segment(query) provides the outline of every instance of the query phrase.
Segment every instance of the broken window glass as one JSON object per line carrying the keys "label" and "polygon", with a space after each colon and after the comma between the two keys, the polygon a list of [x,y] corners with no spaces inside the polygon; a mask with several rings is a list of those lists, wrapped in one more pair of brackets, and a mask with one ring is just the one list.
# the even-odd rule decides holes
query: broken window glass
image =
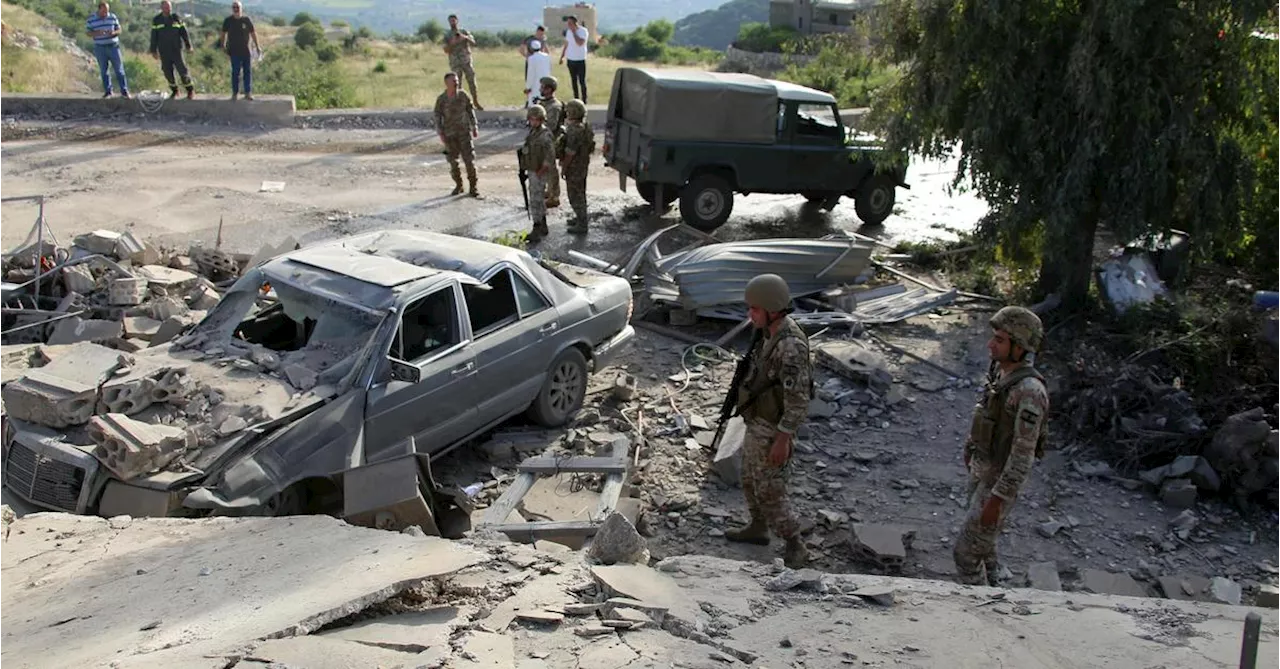
{"label": "broken window glass", "polygon": [[512,284],[512,271],[504,269],[493,276],[488,283],[482,286],[468,284],[463,287],[473,334],[477,338],[502,327],[519,319],[519,312]]}
{"label": "broken window glass", "polygon": [[391,352],[392,357],[403,361],[414,362],[459,343],[461,339],[454,289],[450,286],[436,291],[412,304],[405,309]]}
{"label": "broken window glass", "polygon": [[521,276],[513,273],[514,280],[513,284],[521,317],[526,317],[550,306],[540,293]]}

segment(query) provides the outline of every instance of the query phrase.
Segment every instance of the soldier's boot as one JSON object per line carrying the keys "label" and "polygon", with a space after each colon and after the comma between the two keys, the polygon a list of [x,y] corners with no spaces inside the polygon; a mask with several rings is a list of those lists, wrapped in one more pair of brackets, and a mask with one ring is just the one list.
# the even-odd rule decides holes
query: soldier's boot
{"label": "soldier's boot", "polygon": [[173,99],[177,97],[179,90],[177,86],[170,85],[171,92],[170,99]]}
{"label": "soldier's boot", "polygon": [[724,535],[727,541],[738,543],[745,543],[759,545],[768,545],[770,540],[768,529],[766,523],[762,520],[752,517],[751,522],[743,527],[725,531]]}
{"label": "soldier's boot", "polygon": [[459,195],[463,193],[464,188],[461,173],[456,167],[451,172],[451,176],[455,184],[455,187],[451,193],[451,195]]}
{"label": "soldier's boot", "polygon": [[469,193],[470,197],[479,199],[483,197],[478,190],[478,179],[476,171],[473,167],[469,167],[467,171],[469,186]]}
{"label": "soldier's boot", "polygon": [[809,557],[807,549],[799,536],[794,536],[786,539],[784,555],[784,563],[786,567],[793,569],[800,569],[807,565]]}
{"label": "soldier's boot", "polygon": [[568,224],[567,231],[574,234],[586,234],[588,231],[588,224],[586,220],[582,218],[576,218]]}
{"label": "soldier's boot", "polygon": [[529,243],[536,243],[540,241],[544,238],[549,235],[549,229],[545,218],[538,219],[540,220],[535,221],[531,230],[527,237]]}
{"label": "soldier's boot", "polygon": [[194,89],[193,85],[188,84],[185,86],[186,94],[186,100],[194,100]]}

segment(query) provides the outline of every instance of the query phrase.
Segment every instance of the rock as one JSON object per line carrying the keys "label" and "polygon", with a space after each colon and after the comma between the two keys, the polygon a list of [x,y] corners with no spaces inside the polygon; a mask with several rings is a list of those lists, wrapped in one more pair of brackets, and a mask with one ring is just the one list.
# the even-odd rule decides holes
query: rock
{"label": "rock", "polygon": [[317,374],[309,368],[298,364],[291,364],[284,367],[283,372],[290,385],[299,390],[305,392],[315,386],[318,380]]}
{"label": "rock", "polygon": [[516,612],[516,619],[542,625],[557,625],[564,621],[564,614],[550,611],[540,610],[532,610],[534,611]]}
{"label": "rock", "polygon": [[93,319],[83,319],[73,316],[59,320],[47,342],[51,345],[62,345],[82,342],[105,343],[123,337],[123,325],[120,321]]}
{"label": "rock", "polygon": [[802,587],[809,589],[819,589],[821,582],[822,574],[814,569],[805,568],[797,570],[788,569],[764,584],[765,591],[780,592]]}
{"label": "rock", "polygon": [[1099,594],[1106,594],[1137,597],[1148,597],[1147,592],[1132,577],[1122,573],[1112,573],[1095,569],[1086,569],[1081,571],[1081,586],[1086,590]]}
{"label": "rock", "polygon": [[1240,605],[1242,598],[1242,589],[1240,585],[1230,579],[1222,577],[1215,577],[1210,582],[1209,593],[1212,600],[1221,603],[1232,605]]}
{"label": "rock", "polygon": [[689,414],[687,418],[691,428],[695,430],[706,431],[711,429],[708,423],[704,417],[698,414]]}
{"label": "rock", "polygon": [[1266,413],[1262,407],[1258,407],[1229,417],[1215,434],[1212,441],[1203,451],[1203,455],[1214,470],[1222,475],[1221,484],[1232,490],[1240,498],[1263,490],[1275,488],[1280,471],[1276,452],[1278,436],[1266,421]]}
{"label": "rock", "polygon": [[610,565],[620,563],[647,564],[649,559],[646,543],[634,526],[626,517],[615,511],[608,516],[601,525],[592,539],[588,552],[589,556],[603,564]]}
{"label": "rock", "polygon": [[1198,489],[1216,492],[1221,486],[1221,482],[1217,473],[1204,457],[1186,455],[1177,457],[1170,467],[1170,476],[1175,477],[1187,477]]}
{"label": "rock", "polygon": [[110,528],[117,530],[122,530],[127,528],[132,524],[133,518],[127,514],[125,515],[120,515],[110,518],[108,522]]}
{"label": "rock", "polygon": [[1197,491],[1196,486],[1188,479],[1166,479],[1161,487],[1160,495],[1163,503],[1174,508],[1189,508],[1195,506]]}
{"label": "rock", "polygon": [[203,319],[204,312],[190,312],[170,317],[164,320],[149,340],[152,346],[158,346],[168,342],[179,336],[188,328],[193,326]]}
{"label": "rock", "polygon": [[226,418],[218,427],[218,433],[224,436],[231,435],[244,429],[248,425],[246,420],[239,416],[232,415]]}
{"label": "rock", "polygon": [[1100,461],[1093,461],[1089,462],[1073,462],[1072,466],[1081,476],[1090,477],[1101,477],[1110,475],[1114,472],[1108,463]]}
{"label": "rock", "polygon": [[427,535],[419,525],[410,525],[402,530],[400,533],[420,538],[425,538]]}
{"label": "rock", "polygon": [[1052,520],[1040,524],[1037,528],[1037,531],[1043,536],[1047,538],[1051,538],[1054,536],[1066,526],[1062,522]]}
{"label": "rock", "polygon": [[833,416],[839,408],[837,404],[825,402],[815,398],[810,401],[808,408],[808,417],[824,419]]}
{"label": "rock", "polygon": [[721,479],[726,483],[732,485],[739,485],[741,481],[742,459],[741,451],[745,434],[745,423],[741,417],[733,417],[727,425],[713,461],[713,467]]}
{"label": "rock", "polygon": [[895,595],[896,591],[891,587],[887,586],[864,586],[848,594],[868,600],[883,606],[892,606],[895,601]]}
{"label": "rock", "polygon": [[637,380],[633,375],[627,374],[621,374],[616,377],[612,390],[612,394],[615,399],[625,402],[632,399],[636,390],[637,384]]}
{"label": "rock", "polygon": [[856,554],[888,570],[897,571],[901,569],[906,557],[905,551],[909,537],[914,536],[913,532],[894,527],[883,525],[855,524],[850,534],[850,545]]}
{"label": "rock", "polygon": [[1179,514],[1170,524],[1171,528],[1175,530],[1181,538],[1187,538],[1190,532],[1196,528],[1199,523],[1199,519],[1195,512],[1190,509],[1186,509]]}
{"label": "rock", "polygon": [[183,301],[175,297],[163,297],[151,301],[150,306],[150,312],[153,318],[162,321],[166,321],[173,317],[180,316],[187,314],[190,310],[187,304]]}
{"label": "rock", "polygon": [[1261,585],[1259,589],[1254,601],[1254,605],[1259,607],[1276,609],[1280,607],[1280,589],[1273,585]]}
{"label": "rock", "polygon": [[1031,587],[1036,589],[1050,591],[1062,591],[1062,586],[1057,567],[1056,562],[1042,562],[1028,565],[1028,579]]}
{"label": "rock", "polygon": [[841,376],[862,384],[881,394],[887,392],[892,384],[892,377],[888,372],[887,363],[882,355],[857,342],[849,341],[826,341],[813,347],[815,360],[819,364],[825,366]]}
{"label": "rock", "polygon": [[1160,576],[1156,580],[1166,598],[1185,601],[1212,601],[1209,596],[1210,580],[1199,575],[1176,575],[1174,576]]}

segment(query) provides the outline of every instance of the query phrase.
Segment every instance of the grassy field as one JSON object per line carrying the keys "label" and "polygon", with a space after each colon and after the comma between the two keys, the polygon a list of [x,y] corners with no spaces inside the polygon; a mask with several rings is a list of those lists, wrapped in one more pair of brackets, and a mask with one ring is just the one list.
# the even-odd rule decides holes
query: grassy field
{"label": "grassy field", "polygon": [[25,8],[5,3],[0,3],[5,25],[40,39],[42,48],[34,49],[7,44],[0,46],[0,92],[84,92],[90,90],[91,83],[96,81],[95,69],[64,50],[55,28],[41,16]]}
{"label": "grassy field", "polygon": [[[364,105],[373,108],[430,108],[443,88],[443,77],[448,67],[447,58],[439,45],[374,43],[365,53],[344,55],[339,64],[355,84],[357,95]],[[481,104],[489,108],[522,106],[524,101],[524,59],[512,48],[478,50],[473,54],[477,89]],[[589,102],[602,104],[607,102],[615,71],[622,66],[639,64],[604,58],[593,57],[588,61],[587,78]],[[573,97],[567,67],[558,63],[558,53],[553,56],[553,73],[561,82],[560,98],[566,100]],[[385,71],[375,73],[379,63],[385,64]]]}

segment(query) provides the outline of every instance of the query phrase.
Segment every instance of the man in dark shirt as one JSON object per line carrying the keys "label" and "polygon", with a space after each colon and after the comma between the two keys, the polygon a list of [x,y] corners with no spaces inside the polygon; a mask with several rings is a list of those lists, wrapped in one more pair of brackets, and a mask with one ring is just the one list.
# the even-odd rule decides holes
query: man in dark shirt
{"label": "man in dark shirt", "polygon": [[545,36],[546,30],[544,26],[538,24],[535,33],[523,39],[518,49],[518,51],[525,60],[525,78],[528,79],[528,58],[531,54],[530,46],[533,41],[538,41],[541,51],[549,53]]}
{"label": "man in dark shirt", "polygon": [[243,72],[245,99],[252,102],[252,77],[251,72],[252,52],[249,45],[252,41],[253,50],[261,52],[252,21],[242,13],[242,5],[238,1],[232,3],[232,15],[225,19],[222,27],[219,44],[229,55],[231,64],[232,101],[237,100],[240,87],[240,77]]}
{"label": "man in dark shirt", "polygon": [[171,89],[171,98],[177,97],[178,87],[175,82],[174,73],[175,67],[187,92],[187,100],[194,99],[194,90],[183,55],[184,47],[186,52],[193,52],[188,32],[179,15],[172,12],[171,0],[163,0],[160,6],[162,11],[153,18],[149,51],[152,56],[160,59],[163,73]]}

